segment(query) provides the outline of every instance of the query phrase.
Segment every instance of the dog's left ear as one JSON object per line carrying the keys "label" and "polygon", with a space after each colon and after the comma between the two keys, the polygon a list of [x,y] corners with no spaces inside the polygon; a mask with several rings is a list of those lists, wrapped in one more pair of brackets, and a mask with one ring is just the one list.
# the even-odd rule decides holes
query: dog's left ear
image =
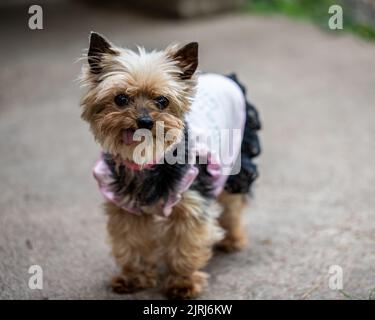
{"label": "dog's left ear", "polygon": [[88,53],[87,58],[88,56],[88,62],[90,66],[90,71],[95,74],[98,74],[102,71],[101,62],[104,54],[116,54],[116,52],[113,48],[111,44],[105,38],[99,34],[95,32],[91,32],[90,37],[90,41]]}
{"label": "dog's left ear", "polygon": [[173,60],[177,61],[177,65],[181,68],[182,72],[180,76],[182,80],[190,79],[193,75],[197,68],[198,64],[198,42],[192,42],[179,49],[171,55]]}

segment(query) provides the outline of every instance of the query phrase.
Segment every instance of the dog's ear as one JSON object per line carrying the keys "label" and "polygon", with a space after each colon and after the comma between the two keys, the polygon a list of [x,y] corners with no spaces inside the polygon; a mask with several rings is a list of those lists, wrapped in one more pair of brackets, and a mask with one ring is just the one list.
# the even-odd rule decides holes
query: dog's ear
{"label": "dog's ear", "polygon": [[88,62],[90,66],[90,71],[95,74],[99,74],[102,70],[101,63],[103,55],[110,54],[116,54],[115,50],[109,42],[104,37],[97,33],[91,31],[90,37],[90,41],[88,53],[87,58],[88,56]]}
{"label": "dog's ear", "polygon": [[193,75],[197,68],[198,64],[198,42],[192,42],[175,51],[172,55],[173,60],[177,61],[177,65],[181,68],[182,72],[180,76],[182,80],[190,79]]}

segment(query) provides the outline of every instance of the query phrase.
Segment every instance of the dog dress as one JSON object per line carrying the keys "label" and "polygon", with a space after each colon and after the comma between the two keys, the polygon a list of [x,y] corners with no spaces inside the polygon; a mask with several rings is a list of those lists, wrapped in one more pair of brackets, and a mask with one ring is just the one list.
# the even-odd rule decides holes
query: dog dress
{"label": "dog dress", "polygon": [[[158,207],[161,214],[167,217],[172,211],[173,207],[180,201],[182,193],[190,188],[201,191],[203,182],[209,185],[209,192],[203,194],[208,197],[216,197],[225,189],[230,192],[237,193],[243,193],[248,192],[250,184],[256,177],[256,166],[249,161],[255,155],[259,154],[259,143],[255,132],[260,126],[256,110],[245,100],[245,91],[234,75],[228,77],[216,74],[199,74],[196,91],[190,110],[186,115],[185,120],[186,129],[184,142],[189,146],[184,148],[188,154],[185,164],[156,164],[139,171],[121,164],[119,172],[111,155],[103,153],[93,170],[101,192],[107,200],[129,212],[138,214],[147,211],[147,206]],[[160,182],[164,174],[168,183]],[[248,139],[253,136],[249,147]]]}

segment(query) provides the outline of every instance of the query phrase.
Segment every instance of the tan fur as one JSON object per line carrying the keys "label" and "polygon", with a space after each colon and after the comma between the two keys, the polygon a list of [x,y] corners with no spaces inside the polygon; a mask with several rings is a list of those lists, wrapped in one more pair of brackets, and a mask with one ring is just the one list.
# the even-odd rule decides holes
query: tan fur
{"label": "tan fur", "polygon": [[242,213],[246,204],[246,200],[245,195],[241,194],[231,194],[225,191],[223,191],[219,196],[218,200],[221,204],[223,208],[223,212],[219,219],[220,226],[227,232],[224,238],[216,247],[228,252],[239,250],[243,248],[246,244],[246,235],[243,229],[241,219]]}
{"label": "tan fur", "polygon": [[156,285],[156,273],[157,251],[154,249],[155,241],[158,241],[153,216],[137,216],[131,213],[127,212],[108,202],[105,206],[105,210],[108,216],[108,223],[107,227],[110,241],[112,245],[112,253],[117,263],[122,269],[122,274],[112,279],[112,288],[119,293],[130,293]]}
{"label": "tan fur", "polygon": [[183,196],[182,200],[174,209],[171,217],[167,222],[167,231],[163,240],[164,255],[166,260],[167,266],[170,272],[165,284],[165,292],[169,298],[176,298],[189,299],[197,297],[201,291],[207,277],[205,273],[197,271],[206,265],[212,255],[212,246],[223,237],[223,232],[219,226],[216,219],[220,213],[220,207],[215,203],[207,206],[204,199],[196,192],[192,191],[188,191]]}
{"label": "tan fur", "polygon": [[105,208],[109,217],[108,230],[112,246],[112,252],[118,264],[122,269],[122,274],[112,280],[112,288],[119,293],[129,293],[156,285],[156,271],[157,261],[163,261],[167,266],[169,273],[164,286],[166,294],[171,298],[194,298],[201,292],[207,276],[198,270],[204,267],[212,256],[212,248],[223,236],[223,230],[218,226],[217,218],[221,211],[217,203],[208,204],[197,192],[188,191],[183,194],[182,200],[175,207],[170,217],[164,219],[156,214],[142,215],[138,216],[123,210],[110,203],[106,204]]}

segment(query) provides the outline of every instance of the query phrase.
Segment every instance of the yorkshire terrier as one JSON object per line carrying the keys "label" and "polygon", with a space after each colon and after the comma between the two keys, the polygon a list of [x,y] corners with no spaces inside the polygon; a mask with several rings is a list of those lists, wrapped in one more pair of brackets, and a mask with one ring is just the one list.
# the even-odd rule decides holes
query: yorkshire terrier
{"label": "yorkshire terrier", "polygon": [[111,286],[116,293],[131,293],[157,285],[159,264],[163,261],[168,271],[164,281],[163,290],[168,297],[173,299],[191,299],[199,295],[207,279],[207,274],[201,271],[211,258],[214,247],[228,251],[240,250],[245,244],[246,238],[241,221],[241,215],[246,203],[252,182],[258,177],[257,169],[252,159],[261,152],[257,132],[261,126],[256,109],[247,101],[245,89],[238,81],[234,74],[228,76],[206,73],[197,73],[198,59],[198,45],[195,41],[184,46],[170,45],[165,50],[147,52],[141,47],[137,52],[115,46],[99,34],[92,32],[87,56],[87,63],[83,66],[81,78],[87,91],[82,100],[82,119],[89,123],[92,133],[103,149],[100,159],[94,168],[94,175],[106,200],[105,209],[108,219],[108,231],[115,260],[122,269],[120,274],[112,279]]}

